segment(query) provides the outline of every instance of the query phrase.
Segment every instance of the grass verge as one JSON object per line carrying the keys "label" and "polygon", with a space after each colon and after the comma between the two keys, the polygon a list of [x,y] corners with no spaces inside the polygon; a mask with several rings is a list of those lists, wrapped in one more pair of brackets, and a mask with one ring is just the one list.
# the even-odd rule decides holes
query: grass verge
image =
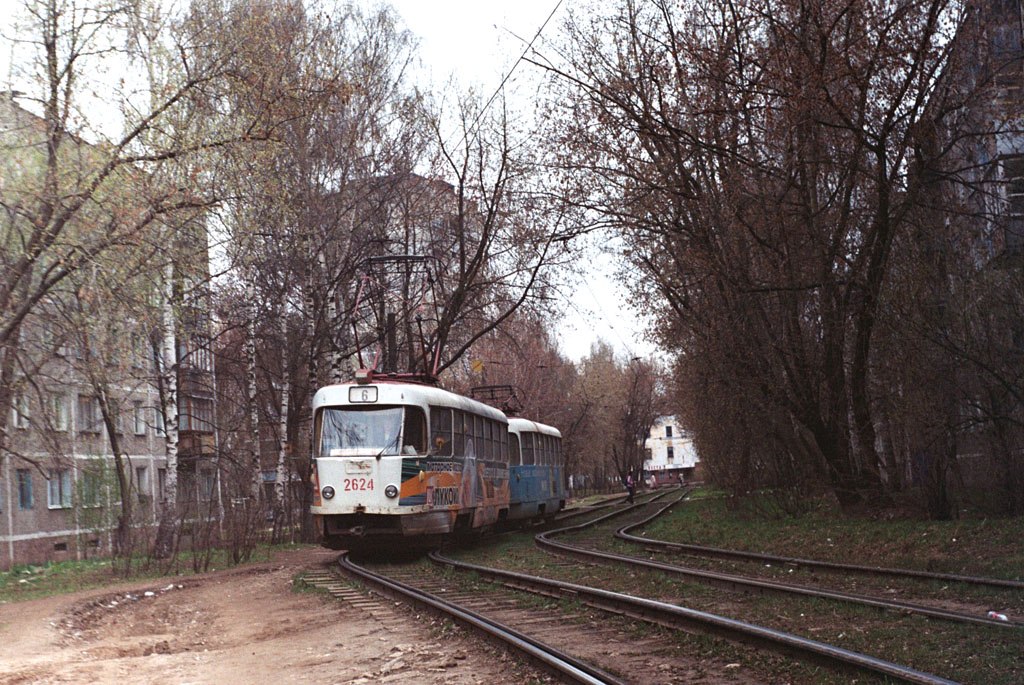
{"label": "grass verge", "polygon": [[[192,575],[191,554],[181,552],[170,567],[151,563],[147,565],[146,560],[141,558],[133,561],[131,573],[126,576],[116,572],[110,559],[56,562],[39,565],[16,566],[9,571],[0,572],[0,604],[39,598],[121,583],[173,575]],[[301,547],[293,544],[277,545],[258,545],[251,557],[245,564],[270,561],[276,552]],[[215,551],[210,566],[211,571],[234,566],[227,551]]]}

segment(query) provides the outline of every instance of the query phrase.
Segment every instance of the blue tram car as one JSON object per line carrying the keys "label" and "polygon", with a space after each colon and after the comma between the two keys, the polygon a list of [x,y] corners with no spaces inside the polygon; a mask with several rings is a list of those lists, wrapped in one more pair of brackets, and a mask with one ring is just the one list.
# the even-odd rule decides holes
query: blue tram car
{"label": "blue tram car", "polygon": [[510,466],[508,519],[513,522],[549,518],[565,507],[566,494],[563,467],[561,434],[556,428],[518,417],[509,417],[508,422]]}

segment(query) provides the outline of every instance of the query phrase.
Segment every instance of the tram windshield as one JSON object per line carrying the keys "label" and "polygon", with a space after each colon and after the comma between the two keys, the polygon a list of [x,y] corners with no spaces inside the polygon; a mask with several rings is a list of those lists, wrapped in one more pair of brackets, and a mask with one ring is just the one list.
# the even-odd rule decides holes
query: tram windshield
{"label": "tram windshield", "polygon": [[325,408],[320,411],[320,443],[319,456],[323,457],[375,453],[397,453],[402,428],[404,411],[402,407],[376,408],[365,407]]}

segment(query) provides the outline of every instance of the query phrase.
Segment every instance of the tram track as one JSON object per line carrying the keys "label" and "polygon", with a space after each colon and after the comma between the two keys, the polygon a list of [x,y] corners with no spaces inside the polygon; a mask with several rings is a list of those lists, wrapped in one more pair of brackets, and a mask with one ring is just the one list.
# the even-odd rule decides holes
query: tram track
{"label": "tram track", "polygon": [[[450,579],[420,576],[421,571],[365,569],[359,579],[382,594],[444,616],[475,630],[484,632],[490,641],[521,653],[525,658],[564,682],[645,682],[634,678],[628,680],[617,673],[637,674],[637,668],[617,669],[618,663],[590,666],[585,658],[572,657],[574,643],[599,644],[603,638],[626,644],[630,640],[593,633],[581,633],[581,611],[598,611],[623,617],[627,622],[643,621],[666,628],[671,636],[676,631],[713,635],[741,644],[790,656],[802,662],[826,665],[837,672],[854,671],[891,681],[919,683],[949,683],[953,681],[899,664],[771,628],[633,594],[460,561],[433,552],[430,558],[434,564],[501,586],[480,590],[453,589]],[[600,565],[627,565],[653,573],[680,575],[674,565],[586,548],[578,538],[573,544],[550,538],[593,530],[614,518],[642,511],[642,517],[618,528],[617,539],[656,548],[660,542],[629,534],[679,502],[681,497],[658,508],[652,513],[645,512],[673,491],[667,491],[628,507],[616,502],[558,517],[563,520],[584,514],[596,515],[588,521],[535,535],[536,545],[557,552],[554,572],[563,565],[567,574],[579,568],[574,559]],[[902,614],[917,613],[931,618],[1010,628],[1020,626],[887,600],[850,596],[843,593],[692,569],[702,577],[686,576],[686,580],[762,594],[776,591],[805,596],[857,603]],[[561,603],[542,605],[515,597],[517,592],[539,595]],[[359,566],[348,558],[344,573],[355,576],[358,572],[347,565]],[[595,533],[606,539],[610,532],[603,526],[604,531]]]}
{"label": "tram track", "polygon": [[[438,574],[409,567],[380,572],[354,562],[344,554],[339,560],[341,570],[386,596],[452,620],[483,635],[487,640],[519,653],[539,667],[567,682],[594,683],[617,683],[632,682],[579,659],[548,642],[557,636],[570,643],[610,641],[639,647],[629,635],[613,637],[604,621],[580,623],[578,618],[553,609],[545,610],[515,597],[513,591],[541,595],[552,600],[571,600],[575,605],[676,630],[698,631],[843,671],[855,671],[898,682],[938,684],[953,683],[941,677],[823,643],[763,627],[659,601],[568,582],[458,561],[434,552],[429,557],[434,564],[478,577],[501,587],[469,590],[455,586]],[[627,670],[635,675],[641,671],[634,663]]]}
{"label": "tram track", "polygon": [[[556,541],[553,536],[581,531],[607,520],[632,511],[627,509],[613,512],[585,523],[539,534],[535,538],[538,545],[544,549],[584,560],[616,563],[656,571],[724,589],[750,593],[787,595],[841,602],[904,614],[919,614],[930,618],[1010,629],[1024,628],[1024,624],[991,619],[986,616],[954,611],[936,607],[872,596],[781,582],[672,564],[594,549],[587,546]],[[682,500],[681,496],[645,518],[622,527],[615,532],[615,537],[650,547],[661,547],[660,542],[628,534],[629,530],[645,525]],[[673,549],[674,543],[665,543],[664,548]],[[916,574],[899,576],[917,578]],[[990,579],[974,579],[981,581]]]}
{"label": "tram track", "polygon": [[[379,593],[444,618],[452,620],[476,633],[493,644],[517,653],[537,667],[566,682],[592,684],[625,685],[625,681],[616,676],[577,658],[522,631],[489,617],[478,611],[450,600],[408,581],[413,580],[406,575],[405,581],[375,571],[352,561],[346,553],[339,556],[339,567],[346,574],[370,586]],[[425,583],[420,578],[420,586]]]}
{"label": "tram track", "polygon": [[675,630],[696,630],[800,659],[825,665],[837,670],[852,670],[900,682],[912,683],[949,684],[954,682],[947,679],[866,655],[787,633],[659,601],[584,585],[457,561],[435,553],[430,554],[431,561],[465,572],[471,572],[510,588],[542,595],[555,599],[569,599],[612,614],[653,623]]}
{"label": "tram track", "polygon": [[[944,678],[836,646],[776,630],[661,601],[576,583],[459,561],[434,552],[429,558],[434,564],[500,585],[500,589],[453,589],[449,581],[410,566],[384,571],[363,567],[347,558],[342,559],[343,570],[385,595],[447,617],[486,635],[487,639],[517,651],[538,666],[568,682],[625,682],[601,664],[591,667],[549,643],[555,636],[574,644],[597,643],[610,638],[606,635],[581,633],[579,611],[597,610],[633,621],[642,621],[666,628],[671,636],[676,631],[713,635],[738,643],[774,652],[839,671],[854,671],[893,681],[913,683],[951,683]],[[543,596],[550,600],[568,600],[575,609],[567,618],[558,610],[545,610],[515,597],[517,592]],[[584,528],[651,504],[647,502],[613,511],[586,523],[559,530]],[[535,536],[540,538],[556,532],[552,531]],[[626,672],[638,673],[635,665]],[[627,637],[615,641],[628,644]],[[574,561],[563,564],[576,567]]]}

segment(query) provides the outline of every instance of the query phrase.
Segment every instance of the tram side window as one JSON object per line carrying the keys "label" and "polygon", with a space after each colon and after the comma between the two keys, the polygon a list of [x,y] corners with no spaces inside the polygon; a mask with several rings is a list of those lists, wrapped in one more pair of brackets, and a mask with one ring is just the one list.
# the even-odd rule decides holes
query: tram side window
{"label": "tram side window", "polygon": [[427,452],[427,446],[426,442],[427,432],[426,416],[422,408],[415,406],[406,406],[403,434],[403,441],[402,454],[423,454]]}
{"label": "tram side window", "polygon": [[522,465],[534,465],[534,446],[533,433],[525,432],[520,435],[522,448]]}
{"label": "tram side window", "polygon": [[464,420],[464,413],[458,410],[453,410],[453,450],[455,455],[464,455],[466,449]]}
{"label": "tram side window", "polygon": [[560,438],[555,440],[555,464],[561,467],[562,463],[562,443]]}
{"label": "tram side window", "polygon": [[452,456],[453,441],[452,434],[452,410],[447,408],[437,407],[431,407],[431,427],[432,433],[431,446],[434,454],[441,456]]}
{"label": "tram side window", "polygon": [[509,451],[509,459],[511,465],[519,465],[523,464],[520,449],[519,437],[515,434],[510,432],[508,435]]}
{"label": "tram side window", "polygon": [[484,419],[479,416],[472,416],[471,418],[467,416],[467,435],[470,431],[469,424],[472,423],[473,429],[473,434],[475,450],[475,456],[482,457],[485,449],[484,442],[484,434],[483,427]]}
{"label": "tram side window", "polygon": [[493,420],[487,419],[485,422],[485,429],[487,436],[487,457],[491,459],[500,457],[497,442],[497,424]]}
{"label": "tram side window", "polygon": [[507,425],[501,424],[498,426],[501,446],[500,456],[503,462],[510,463],[509,442],[509,438],[510,434]]}

